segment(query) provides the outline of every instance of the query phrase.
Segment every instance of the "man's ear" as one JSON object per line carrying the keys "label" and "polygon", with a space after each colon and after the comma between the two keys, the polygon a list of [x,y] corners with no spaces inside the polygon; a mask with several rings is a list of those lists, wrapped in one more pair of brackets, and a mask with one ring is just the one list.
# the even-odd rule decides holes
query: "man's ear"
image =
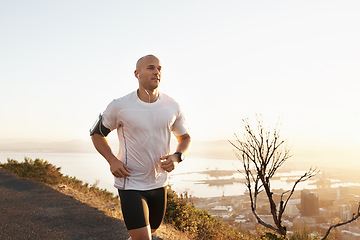
{"label": "man's ear", "polygon": [[139,74],[136,69],[134,72],[135,77],[138,78],[139,78]]}

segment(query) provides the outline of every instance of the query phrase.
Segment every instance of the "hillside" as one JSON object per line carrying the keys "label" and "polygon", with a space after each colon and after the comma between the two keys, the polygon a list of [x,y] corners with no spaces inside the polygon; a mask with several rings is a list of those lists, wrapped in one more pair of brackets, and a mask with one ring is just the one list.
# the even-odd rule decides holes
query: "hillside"
{"label": "hillside", "polygon": [[[44,183],[63,193],[71,196],[101,211],[103,211],[109,216],[122,219],[119,199],[111,193],[104,189],[100,189],[95,185],[90,185],[79,180],[74,177],[65,176],[61,173],[59,168],[45,161],[38,159],[26,159],[21,163],[15,160],[8,160],[8,162],[0,165],[5,170],[13,173],[18,176],[27,178]],[[196,209],[194,205],[190,204],[186,195],[179,195],[168,187],[168,202],[163,227],[155,234],[164,239],[250,239],[249,236],[239,232],[235,229],[214,218],[206,211]],[[251,239],[257,239],[252,237]]]}

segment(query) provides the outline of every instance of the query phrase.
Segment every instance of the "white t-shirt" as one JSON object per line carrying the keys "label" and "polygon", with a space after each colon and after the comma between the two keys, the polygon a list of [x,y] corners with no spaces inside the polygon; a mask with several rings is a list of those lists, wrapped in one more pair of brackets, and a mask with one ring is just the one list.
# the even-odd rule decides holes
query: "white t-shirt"
{"label": "white t-shirt", "polygon": [[162,92],[156,102],[152,103],[147,103],[140,100],[135,90],[134,92],[113,101],[109,104],[103,114],[103,125],[111,130],[117,129],[120,145],[117,157],[127,165],[131,171],[130,177],[122,178],[115,178],[115,187],[119,189],[128,190],[128,189],[137,190],[150,190],[166,186],[168,182],[168,173],[160,167],[160,157],[169,154],[170,148],[171,131],[177,136],[184,135],[187,131],[185,125],[185,120],[182,112],[177,102]]}

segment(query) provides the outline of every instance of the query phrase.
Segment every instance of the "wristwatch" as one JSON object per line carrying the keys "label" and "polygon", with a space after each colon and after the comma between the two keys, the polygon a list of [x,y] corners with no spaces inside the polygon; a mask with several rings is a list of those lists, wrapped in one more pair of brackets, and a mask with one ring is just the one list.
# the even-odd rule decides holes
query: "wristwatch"
{"label": "wristwatch", "polygon": [[185,157],[183,153],[181,152],[176,152],[173,154],[177,154],[179,156],[178,161],[179,163],[183,161]]}

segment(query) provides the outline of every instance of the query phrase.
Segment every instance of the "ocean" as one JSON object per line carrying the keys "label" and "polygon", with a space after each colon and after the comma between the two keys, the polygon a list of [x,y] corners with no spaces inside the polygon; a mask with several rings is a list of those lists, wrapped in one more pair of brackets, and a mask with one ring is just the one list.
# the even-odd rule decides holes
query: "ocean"
{"label": "ocean", "polygon": [[[169,183],[172,189],[179,193],[187,192],[189,195],[206,198],[211,197],[230,196],[241,195],[245,193],[244,176],[237,170],[241,169],[241,162],[238,160],[232,160],[197,158],[187,157],[170,175]],[[73,176],[91,185],[97,183],[98,187],[107,189],[117,195],[117,191],[113,186],[113,177],[110,172],[108,163],[99,154],[95,153],[83,154],[85,153],[27,153],[5,152],[0,152],[0,162],[4,163],[9,158],[19,161],[23,161],[25,156],[32,159],[39,158],[45,160],[61,168],[61,172],[66,175]],[[299,171],[291,171],[289,172],[281,172],[274,176],[272,183],[272,188],[279,189],[290,190],[294,181],[288,181],[296,177],[301,175],[305,172]],[[313,184],[315,180],[309,180],[298,185],[296,190],[316,188]]]}

